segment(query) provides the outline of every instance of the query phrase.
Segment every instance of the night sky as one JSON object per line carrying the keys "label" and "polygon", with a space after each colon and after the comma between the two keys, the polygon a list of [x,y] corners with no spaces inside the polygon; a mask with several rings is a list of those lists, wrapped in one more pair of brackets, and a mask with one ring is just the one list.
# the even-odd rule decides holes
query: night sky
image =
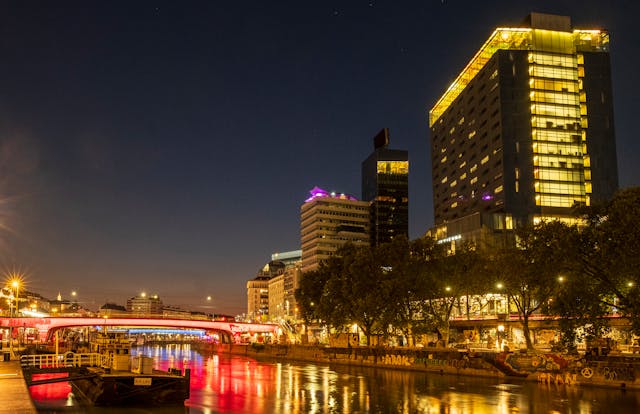
{"label": "night sky", "polygon": [[275,252],[299,249],[299,207],[313,186],[360,196],[360,164],[373,150],[372,138],[383,126],[390,129],[391,147],[410,151],[410,237],[420,237],[433,222],[430,176],[428,110],[497,26],[517,25],[532,11],[571,15],[574,28],[608,28],[611,38],[615,120],[621,188],[639,185],[640,140],[633,126],[640,114],[638,1],[355,1],[27,1],[0,1],[0,264],[3,271],[24,271],[28,289],[50,298],[78,291],[78,300],[95,310],[107,301],[119,303],[143,291],[160,296],[164,303],[209,312],[237,314],[246,311],[246,284]]}

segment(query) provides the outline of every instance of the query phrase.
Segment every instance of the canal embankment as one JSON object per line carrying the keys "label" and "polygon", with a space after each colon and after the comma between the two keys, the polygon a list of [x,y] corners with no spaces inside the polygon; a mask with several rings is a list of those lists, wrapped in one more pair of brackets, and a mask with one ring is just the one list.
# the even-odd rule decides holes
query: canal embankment
{"label": "canal embankment", "polygon": [[439,348],[417,348],[349,347],[345,348],[317,346],[265,344],[232,345],[228,344],[210,345],[208,349],[213,352],[241,355],[258,359],[268,359],[280,361],[292,361],[374,367],[381,368],[410,370],[452,375],[493,377],[534,381],[547,385],[584,386],[593,386],[633,390],[640,390],[640,356],[636,354],[622,354],[602,356],[571,355],[549,352],[532,351],[498,352],[486,350]]}

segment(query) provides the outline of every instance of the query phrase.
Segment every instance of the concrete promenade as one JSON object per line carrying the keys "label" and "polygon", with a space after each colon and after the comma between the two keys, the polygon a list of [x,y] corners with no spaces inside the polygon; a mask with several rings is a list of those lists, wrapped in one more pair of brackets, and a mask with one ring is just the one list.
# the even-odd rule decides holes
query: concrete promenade
{"label": "concrete promenade", "polygon": [[0,413],[29,414],[35,414],[37,411],[31,399],[28,388],[24,380],[19,360],[3,361],[0,360]]}

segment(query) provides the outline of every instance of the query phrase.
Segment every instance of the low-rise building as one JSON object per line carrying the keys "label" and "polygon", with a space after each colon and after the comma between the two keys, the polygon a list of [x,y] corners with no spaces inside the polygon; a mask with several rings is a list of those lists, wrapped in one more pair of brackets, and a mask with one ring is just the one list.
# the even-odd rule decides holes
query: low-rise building
{"label": "low-rise building", "polygon": [[164,305],[157,295],[149,296],[144,293],[140,294],[127,300],[126,309],[133,316],[138,316],[142,317],[149,316],[162,316]]}

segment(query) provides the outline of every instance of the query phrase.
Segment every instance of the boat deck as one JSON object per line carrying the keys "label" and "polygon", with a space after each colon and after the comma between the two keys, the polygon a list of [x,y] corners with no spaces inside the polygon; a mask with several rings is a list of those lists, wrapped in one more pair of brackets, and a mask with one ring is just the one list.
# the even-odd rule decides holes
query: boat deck
{"label": "boat deck", "polygon": [[[21,356],[23,383],[34,385],[58,382],[69,382],[77,399],[87,405],[183,405],[190,394],[190,369],[185,369],[184,376],[178,369],[172,369],[168,372],[152,369],[153,358],[144,356],[130,358],[128,354],[123,353],[118,355],[93,353],[79,354],[68,352],[64,354],[38,354]],[[39,374],[67,373],[67,376],[41,379]]]}

